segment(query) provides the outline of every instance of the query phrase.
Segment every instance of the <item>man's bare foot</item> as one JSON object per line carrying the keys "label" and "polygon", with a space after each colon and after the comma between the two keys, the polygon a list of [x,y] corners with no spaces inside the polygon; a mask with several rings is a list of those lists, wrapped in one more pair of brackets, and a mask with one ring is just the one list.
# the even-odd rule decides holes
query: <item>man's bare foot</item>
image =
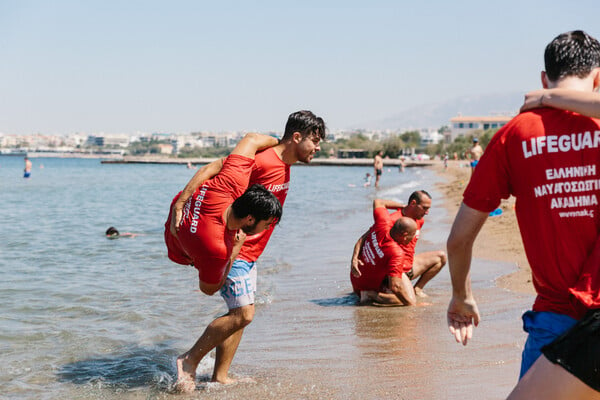
{"label": "man's bare foot", "polygon": [[429,297],[422,289],[418,288],[414,288],[415,294],[416,296],[421,298],[425,298]]}
{"label": "man's bare foot", "polygon": [[405,306],[401,303],[385,303],[373,302],[372,305],[376,307],[396,307]]}
{"label": "man's bare foot", "polygon": [[185,354],[178,357],[176,362],[177,366],[177,380],[174,386],[175,391],[183,393],[190,393],[196,390],[195,375],[195,370],[186,360],[186,354]]}
{"label": "man's bare foot", "polygon": [[238,383],[255,383],[257,382],[253,379],[249,377],[245,377],[239,378],[238,379],[227,376],[227,377],[220,379],[213,377],[211,381],[212,382],[221,383],[219,384],[228,385]]}

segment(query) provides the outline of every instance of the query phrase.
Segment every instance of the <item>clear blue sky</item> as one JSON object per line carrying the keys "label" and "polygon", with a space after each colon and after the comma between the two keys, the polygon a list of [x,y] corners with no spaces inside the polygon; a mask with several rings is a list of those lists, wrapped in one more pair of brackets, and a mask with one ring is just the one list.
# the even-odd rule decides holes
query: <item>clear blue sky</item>
{"label": "clear blue sky", "polygon": [[247,130],[282,130],[289,112],[307,108],[324,117],[330,128],[337,129],[389,116],[415,105],[443,101],[466,95],[527,91],[538,87],[544,46],[561,32],[580,28],[600,39],[600,1],[443,1],[240,1],[60,0],[54,1],[0,0],[0,134],[100,132],[112,133]]}

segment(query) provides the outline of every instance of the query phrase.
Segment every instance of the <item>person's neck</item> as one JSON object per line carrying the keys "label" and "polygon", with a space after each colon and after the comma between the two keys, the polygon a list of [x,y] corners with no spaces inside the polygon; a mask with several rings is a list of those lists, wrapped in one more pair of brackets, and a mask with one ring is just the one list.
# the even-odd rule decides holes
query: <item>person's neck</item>
{"label": "person's neck", "polygon": [[575,76],[570,76],[561,79],[555,82],[548,82],[548,88],[551,89],[555,88],[560,89],[568,89],[570,90],[588,92],[593,91],[594,87],[593,79],[590,77],[583,78],[579,78]]}
{"label": "person's neck", "polygon": [[291,141],[286,141],[279,144],[273,147],[273,149],[275,152],[283,162],[289,165],[295,164],[299,160],[295,154],[293,146]]}
{"label": "person's neck", "polygon": [[226,228],[230,230],[236,230],[236,231],[242,227],[242,221],[234,216],[231,204],[224,212],[223,214],[223,218],[226,224]]}

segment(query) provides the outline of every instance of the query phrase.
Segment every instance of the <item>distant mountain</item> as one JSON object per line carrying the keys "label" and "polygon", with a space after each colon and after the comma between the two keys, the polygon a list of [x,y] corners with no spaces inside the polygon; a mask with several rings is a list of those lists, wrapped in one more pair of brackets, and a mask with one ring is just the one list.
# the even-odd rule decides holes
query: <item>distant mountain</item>
{"label": "distant mountain", "polygon": [[355,124],[350,128],[379,129],[403,129],[436,128],[449,124],[450,118],[460,115],[467,116],[483,116],[503,114],[516,115],[523,101],[523,93],[513,93],[493,94],[474,96],[464,96],[440,103],[419,105],[402,111],[392,116],[378,120]]}

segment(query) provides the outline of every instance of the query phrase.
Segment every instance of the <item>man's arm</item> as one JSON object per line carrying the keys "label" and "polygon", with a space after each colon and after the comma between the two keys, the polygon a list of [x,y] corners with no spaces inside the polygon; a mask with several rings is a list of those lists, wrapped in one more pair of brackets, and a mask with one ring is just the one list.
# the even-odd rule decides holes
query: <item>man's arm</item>
{"label": "man's arm", "polygon": [[390,289],[394,294],[394,296],[401,305],[408,306],[414,306],[417,302],[415,292],[413,287],[411,281],[404,272],[400,277],[396,276],[389,276],[389,285]]}
{"label": "man's arm", "polygon": [[471,284],[469,275],[473,245],[478,233],[488,217],[488,213],[475,210],[462,203],[454,222],[447,243],[448,257],[453,293],[447,312],[447,319],[450,332],[454,335],[457,342],[462,342],[464,346],[471,339],[473,331],[473,325],[478,326],[480,319],[479,312],[471,290]]}
{"label": "man's arm", "polygon": [[360,267],[361,267],[365,264],[359,258],[360,253],[368,231],[361,236],[355,244],[351,261],[351,274],[356,277],[360,277],[361,275]]}
{"label": "man's arm", "polygon": [[256,153],[267,148],[272,147],[278,144],[279,140],[271,136],[255,133],[247,133],[240,141],[236,146],[231,153],[232,154],[242,155],[243,156],[254,159]]}
{"label": "man's arm", "polygon": [[182,210],[184,205],[194,192],[198,188],[206,181],[210,179],[219,173],[223,166],[224,158],[221,158],[210,163],[204,166],[197,171],[185,187],[174,205],[173,205],[171,222],[170,227],[170,232],[175,236],[177,236],[182,215]]}
{"label": "man's arm", "polygon": [[212,295],[221,289],[221,288],[225,283],[234,261],[238,256],[241,249],[246,238],[246,234],[242,230],[238,230],[234,238],[234,242],[231,255],[226,268],[221,279],[219,283],[215,284],[211,284],[200,281],[199,286],[200,290],[204,293],[208,295]]}
{"label": "man's arm", "polygon": [[520,111],[523,112],[532,109],[547,106],[572,111],[591,117],[600,118],[600,93],[594,92],[587,92],[564,89],[555,88],[553,89],[545,89],[533,91],[526,94],[524,103]]}
{"label": "man's arm", "polygon": [[395,209],[397,210],[405,206],[403,204],[396,201],[383,199],[374,199],[373,204],[373,209],[381,207],[385,207],[387,209]]}

